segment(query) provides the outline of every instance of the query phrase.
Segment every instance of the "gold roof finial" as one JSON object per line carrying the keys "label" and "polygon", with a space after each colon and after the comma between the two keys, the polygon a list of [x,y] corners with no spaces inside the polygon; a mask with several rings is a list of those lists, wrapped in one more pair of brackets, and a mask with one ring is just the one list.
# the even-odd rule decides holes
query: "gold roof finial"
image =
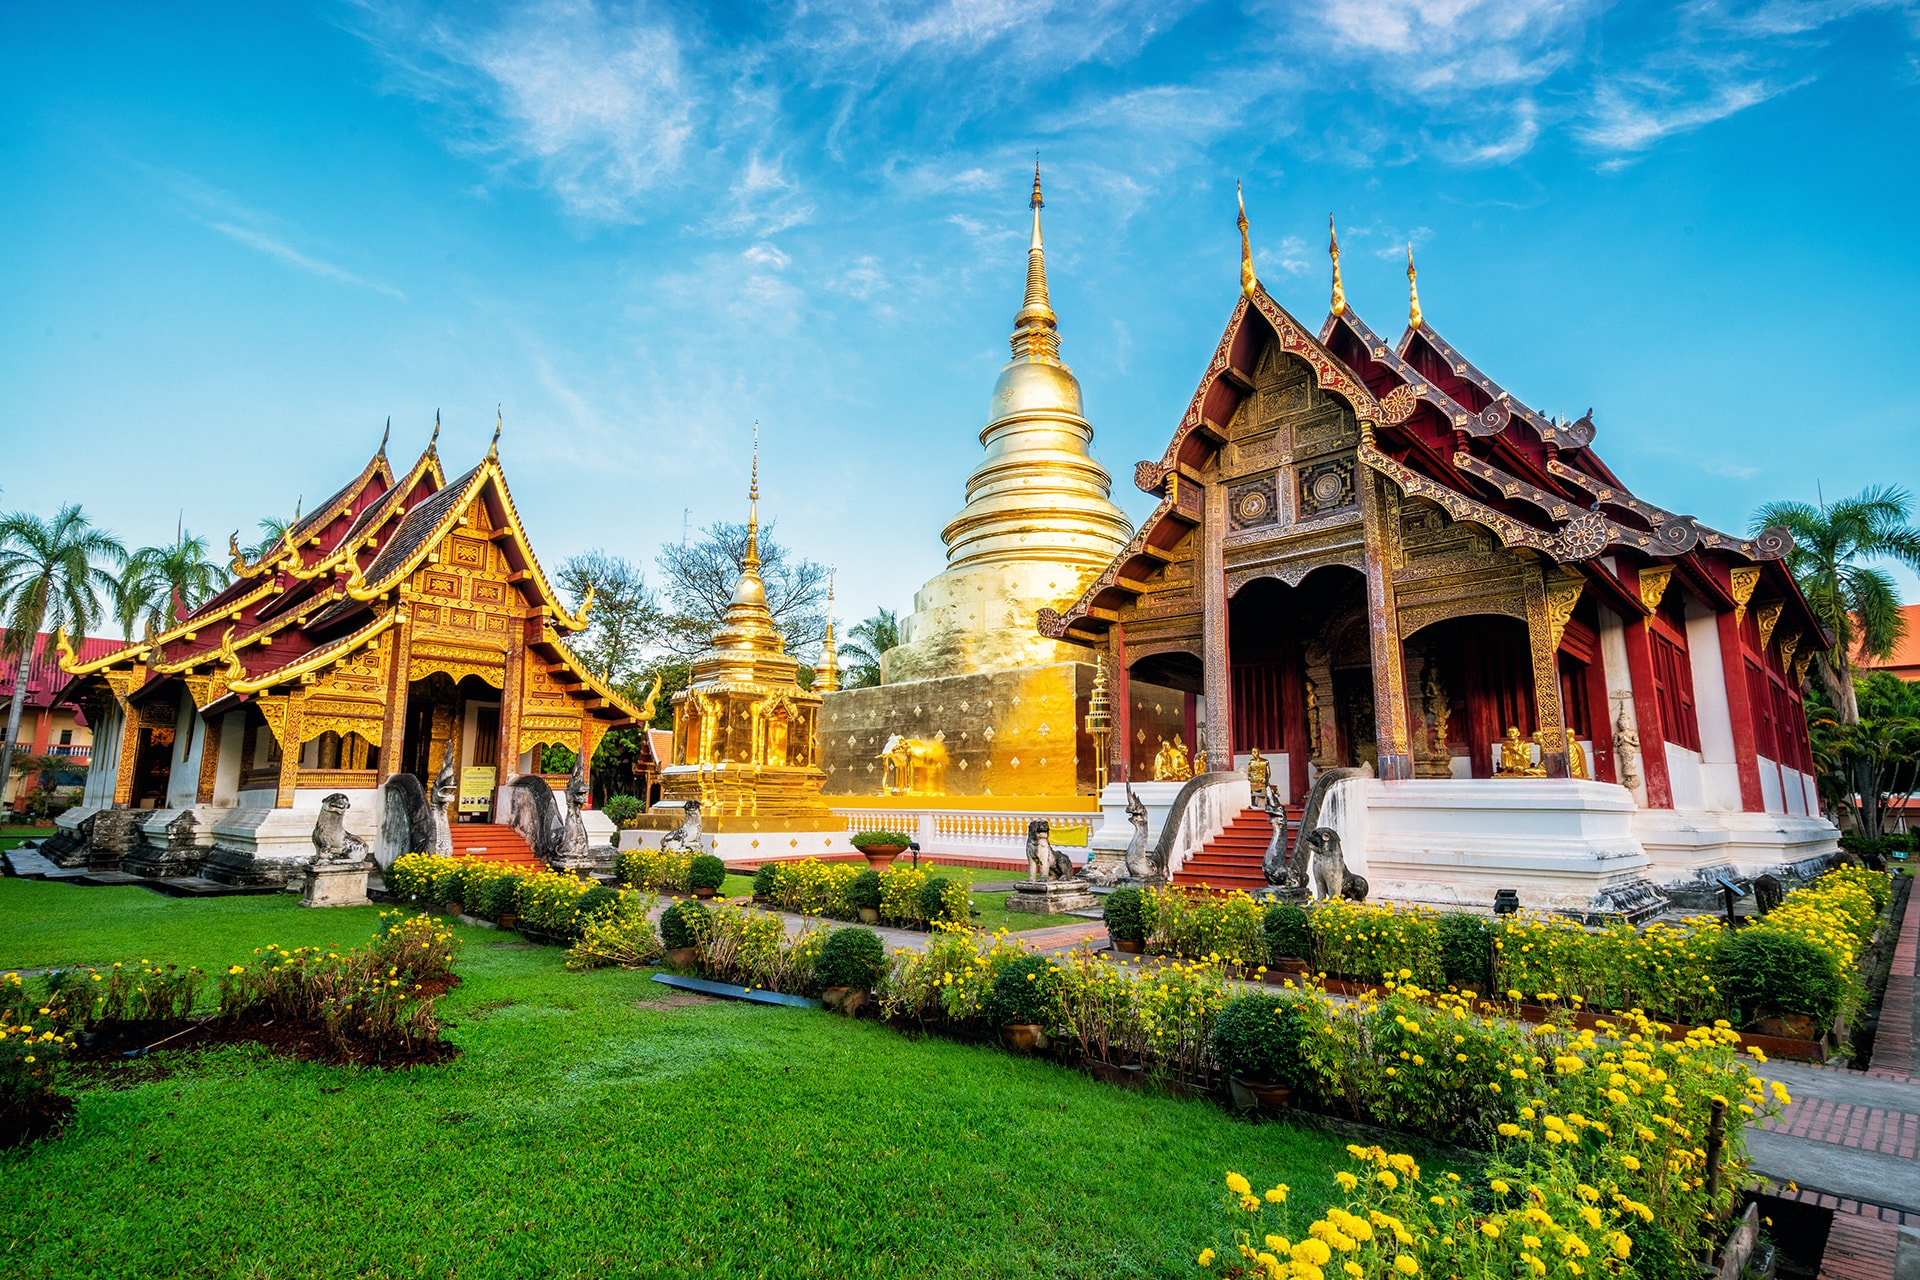
{"label": "gold roof finial", "polygon": [[441,427],[441,419],[440,410],[436,408],[434,428],[430,437],[429,446],[429,450],[434,449],[437,444],[437,440]]}
{"label": "gold roof finial", "polygon": [[1332,267],[1331,313],[1336,316],[1344,314],[1347,307],[1340,268],[1340,255],[1334,218],[1330,212],[1329,217],[1329,249]]}
{"label": "gold roof finial", "polygon": [[834,585],[834,574],[830,571],[825,633],[819,662],[816,666],[812,687],[814,691],[825,693],[839,690],[837,654],[833,625]]}
{"label": "gold roof finial", "polygon": [[1417,287],[1417,277],[1412,248],[1409,241],[1407,248],[1407,276],[1409,283],[1409,327],[1418,330],[1424,323]]}
{"label": "gold roof finial", "polygon": [[1058,345],[1057,318],[1051,307],[1045,267],[1040,211],[1044,206],[1037,155],[1030,203],[1032,222],[1027,278],[1022,307],[1015,320],[1015,330],[1011,338],[1012,354],[1051,363],[1057,362]]}
{"label": "gold roof finial", "polygon": [[384,455],[385,453],[391,430],[391,416],[389,415],[386,420],[385,427],[380,445],[376,455]]}
{"label": "gold roof finial", "polygon": [[503,418],[501,414],[501,407],[496,405],[496,428],[491,441],[487,457],[488,461],[497,461],[497,452],[499,439],[503,428]]}
{"label": "gold roof finial", "polygon": [[1258,286],[1250,246],[1249,225],[1244,206],[1244,197],[1241,185],[1237,180],[1236,185],[1236,195],[1239,208],[1237,223],[1242,243],[1241,270],[1241,280],[1243,292],[1251,298]]}
{"label": "gold roof finial", "polygon": [[743,564],[746,569],[757,571],[760,562],[757,545],[757,502],[758,498],[757,461],[759,424],[756,418],[753,425],[752,459],[750,489],[750,512],[747,545]]}

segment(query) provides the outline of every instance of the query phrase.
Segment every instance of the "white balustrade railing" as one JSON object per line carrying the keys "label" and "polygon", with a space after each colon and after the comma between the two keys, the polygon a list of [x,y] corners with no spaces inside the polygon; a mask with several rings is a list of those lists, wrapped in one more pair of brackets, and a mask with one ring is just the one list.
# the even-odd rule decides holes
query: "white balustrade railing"
{"label": "white balustrade railing", "polygon": [[1036,818],[1048,819],[1052,839],[1070,851],[1075,860],[1083,859],[1087,837],[1100,820],[1100,814],[1035,811],[913,810],[883,810],[835,807],[833,813],[847,819],[850,832],[895,831],[910,835],[925,855],[965,855],[1017,859],[1024,857],[1029,822]]}

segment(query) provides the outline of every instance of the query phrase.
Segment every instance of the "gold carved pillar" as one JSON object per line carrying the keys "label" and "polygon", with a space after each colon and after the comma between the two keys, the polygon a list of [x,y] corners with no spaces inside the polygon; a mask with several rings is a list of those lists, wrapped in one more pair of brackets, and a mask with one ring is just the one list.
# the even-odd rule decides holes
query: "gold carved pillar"
{"label": "gold carved pillar", "polygon": [[[1362,510],[1365,545],[1369,635],[1377,745],[1376,777],[1392,780],[1408,779],[1413,775],[1403,661],[1397,611],[1397,598],[1392,579],[1399,533],[1398,501],[1388,490],[1387,480],[1363,466],[1358,468],[1356,478]],[[1373,424],[1362,420],[1360,427],[1364,441],[1371,443]]]}
{"label": "gold carved pillar", "polygon": [[404,605],[395,605],[402,611],[398,622],[386,632],[384,648],[388,655],[386,690],[379,764],[376,774],[376,784],[383,787],[395,773],[404,771],[404,753],[411,656],[411,633],[410,616]]}
{"label": "gold carved pillar", "polygon": [[1544,565],[1529,572],[1526,581],[1526,606],[1536,705],[1537,739],[1541,746],[1541,764],[1547,777],[1564,778],[1570,776],[1565,726],[1560,696],[1557,654],[1557,633],[1549,606]]}
{"label": "gold carved pillar", "polygon": [[146,668],[137,664],[125,675],[110,675],[108,683],[121,717],[119,749],[116,760],[116,774],[113,802],[116,806],[130,806],[139,744],[140,717],[127,699],[130,692],[145,682]]}
{"label": "gold carved pillar", "polygon": [[282,734],[278,735],[281,746],[280,764],[276,800],[276,808],[289,808],[293,805],[302,751],[304,693],[297,691],[286,695]]}
{"label": "gold carved pillar", "polygon": [[498,762],[497,784],[501,786],[511,783],[518,774],[520,719],[526,684],[526,634],[528,623],[523,619],[515,619],[509,628],[509,640],[504,665],[496,758]]}
{"label": "gold carved pillar", "polygon": [[222,738],[223,716],[215,719],[203,719],[202,755],[196,794],[196,802],[203,805],[212,803],[217,782]]}

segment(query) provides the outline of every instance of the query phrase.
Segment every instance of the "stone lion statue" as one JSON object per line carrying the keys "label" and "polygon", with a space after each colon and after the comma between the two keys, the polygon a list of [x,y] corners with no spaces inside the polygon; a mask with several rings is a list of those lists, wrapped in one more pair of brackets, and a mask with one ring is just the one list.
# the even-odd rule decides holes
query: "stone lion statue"
{"label": "stone lion statue", "polygon": [[1369,886],[1363,877],[1347,872],[1339,834],[1331,828],[1321,827],[1315,829],[1301,839],[1307,855],[1306,867],[1308,888],[1315,901],[1343,898],[1364,902]]}
{"label": "stone lion statue", "polygon": [[701,841],[701,803],[697,800],[689,800],[685,804],[682,824],[662,838],[661,851],[678,851],[696,854],[705,851]]}
{"label": "stone lion statue", "polygon": [[323,797],[320,813],[312,834],[316,861],[324,863],[366,863],[370,858],[370,848],[364,840],[345,829],[344,816],[350,805],[350,800],[344,793],[336,792]]}
{"label": "stone lion statue", "polygon": [[1042,817],[1029,821],[1026,849],[1031,881],[1036,882],[1066,879],[1074,875],[1074,867],[1069,855],[1050,844],[1050,822]]}

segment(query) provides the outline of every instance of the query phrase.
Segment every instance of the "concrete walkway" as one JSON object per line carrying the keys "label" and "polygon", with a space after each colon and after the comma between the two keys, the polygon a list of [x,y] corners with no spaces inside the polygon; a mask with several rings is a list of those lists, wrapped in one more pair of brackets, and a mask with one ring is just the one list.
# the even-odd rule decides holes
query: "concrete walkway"
{"label": "concrete walkway", "polygon": [[1784,1197],[1833,1209],[1836,1217],[1820,1275],[1835,1280],[1920,1280],[1920,1084],[1915,1057],[1916,959],[1920,949],[1920,913],[1910,892],[1901,917],[1872,1060],[1865,1072],[1771,1060],[1762,1071],[1767,1078],[1780,1080],[1794,1099],[1781,1116],[1747,1135],[1754,1168],[1774,1180]]}

